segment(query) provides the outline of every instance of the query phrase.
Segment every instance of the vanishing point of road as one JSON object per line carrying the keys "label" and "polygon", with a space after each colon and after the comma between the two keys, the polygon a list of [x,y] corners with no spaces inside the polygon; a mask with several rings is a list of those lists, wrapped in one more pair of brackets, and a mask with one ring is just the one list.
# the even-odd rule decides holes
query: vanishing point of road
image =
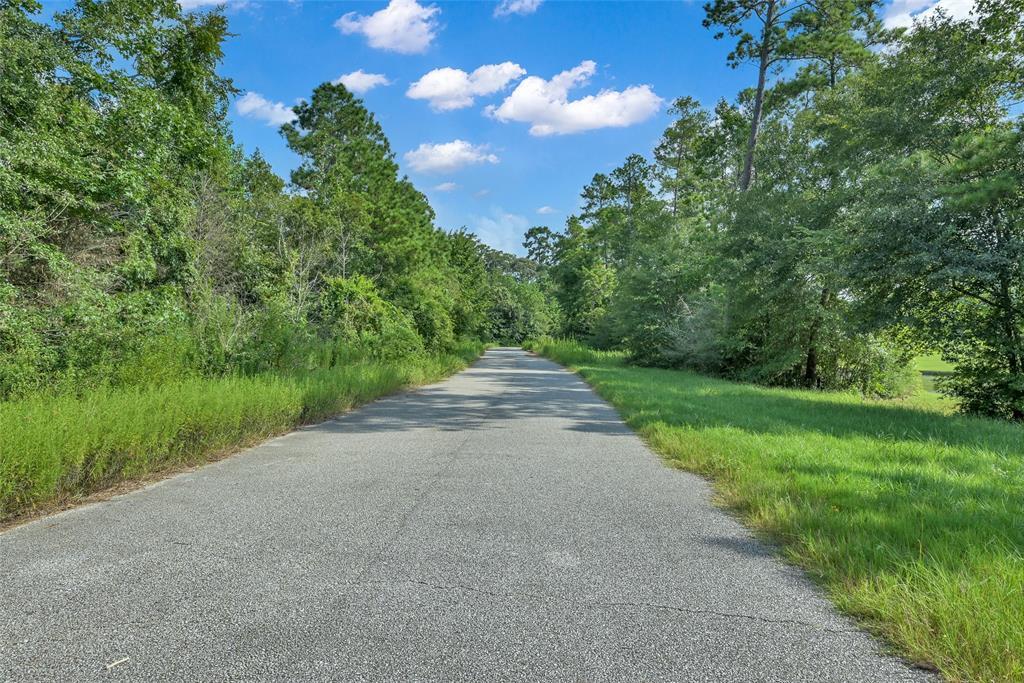
{"label": "vanishing point of road", "polygon": [[729,515],[713,506],[704,480],[666,467],[576,375],[518,349],[496,349],[448,381],[377,401],[340,417],[141,489],[0,532],[0,681],[134,680],[545,681],[914,681],[931,677],[884,653],[881,646],[839,614],[798,570],[782,562]]}

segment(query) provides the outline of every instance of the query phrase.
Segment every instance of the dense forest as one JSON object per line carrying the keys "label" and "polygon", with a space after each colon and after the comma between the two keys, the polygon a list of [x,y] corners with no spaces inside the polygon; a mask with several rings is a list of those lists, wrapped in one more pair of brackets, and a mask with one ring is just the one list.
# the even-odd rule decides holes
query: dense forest
{"label": "dense forest", "polygon": [[464,340],[515,342],[546,335],[578,338],[598,347],[625,349],[634,363],[696,370],[766,384],[859,390],[869,395],[903,395],[917,382],[909,363],[922,352],[939,352],[957,369],[941,386],[965,411],[1020,420],[1024,418],[1024,12],[1021,0],[979,0],[971,20],[957,22],[938,11],[908,29],[884,29],[877,0],[716,0],[705,7],[707,28],[732,45],[729,66],[753,66],[751,87],[710,109],[684,95],[671,104],[672,122],[651,155],[631,154],[614,172],[595,174],[562,231],[536,226],[524,237],[529,259],[491,250],[466,230],[441,230],[424,195],[402,176],[381,126],[345,85],[324,83],[299,105],[281,133],[301,162],[286,182],[255,152],[234,143],[225,115],[236,88],[218,71],[229,26],[223,12],[184,13],[174,0],[83,1],[45,21],[35,0],[5,0],[0,6],[0,343],[0,399],[158,383],[188,376],[216,377],[340,363],[355,357],[391,359],[450,350]]}
{"label": "dense forest", "polygon": [[673,119],[650,158],[635,153],[609,174],[598,173],[582,192],[581,209],[559,233],[542,226],[529,231],[525,242],[562,314],[562,332],[603,348],[623,348],[637,364],[687,368],[760,383],[818,388],[854,388],[871,395],[902,395],[917,383],[909,364],[917,353],[937,351],[957,369],[941,386],[967,412],[1024,420],[1024,14],[1020,0],[978,0],[972,20],[958,22],[937,11],[910,29],[885,30],[876,14],[882,4],[873,0],[786,2],[779,0],[716,0],[707,4],[705,25],[720,39],[734,41],[730,66],[751,65],[758,78],[732,102],[721,101],[712,110],[686,96],[674,101]]}
{"label": "dense forest", "polygon": [[373,115],[342,85],[322,84],[295,111],[296,119],[280,131],[301,162],[287,182],[275,175],[258,151],[248,155],[234,143],[225,117],[235,87],[217,72],[229,26],[223,12],[183,13],[175,0],[81,1],[47,21],[35,0],[3,0],[0,11],[0,398],[154,384],[189,377],[284,371],[366,357],[383,360],[451,350],[463,339],[515,342],[552,331],[555,314],[538,286],[536,269],[528,261],[489,249],[468,232],[438,230],[428,200],[399,172],[389,143]]}

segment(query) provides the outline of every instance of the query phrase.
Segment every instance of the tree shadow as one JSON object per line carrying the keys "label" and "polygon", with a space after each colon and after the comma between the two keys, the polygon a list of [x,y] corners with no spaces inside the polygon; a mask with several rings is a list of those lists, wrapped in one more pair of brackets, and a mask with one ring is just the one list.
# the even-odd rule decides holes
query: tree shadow
{"label": "tree shadow", "polygon": [[447,431],[511,428],[513,421],[559,417],[564,423],[564,428],[579,432],[629,436],[634,434],[616,411],[573,374],[546,360],[511,349],[492,349],[463,373],[444,382],[380,400],[320,425],[315,429],[337,433],[381,433],[425,429]]}
{"label": "tree shadow", "polygon": [[[782,390],[734,383],[677,371],[611,367],[599,367],[588,370],[601,382],[601,392],[607,396],[621,395],[631,407],[629,421],[638,427],[657,422],[669,425],[702,428],[727,427],[767,435],[807,432],[840,438],[863,438],[928,443],[932,445],[978,449],[1014,459],[1024,468],[1024,429],[1019,425],[983,418],[943,414],[898,405],[830,399],[826,395],[796,390]],[[934,451],[920,456],[920,460],[932,460],[943,455]]]}
{"label": "tree shadow", "polygon": [[[823,395],[738,384],[677,371],[592,366],[586,370],[607,396],[628,407],[627,420],[637,428],[654,425],[701,430],[730,429],[759,438],[779,438],[782,449],[793,443],[792,457],[775,449],[771,455],[758,456],[759,440],[749,441],[730,460],[745,488],[756,491],[750,505],[770,507],[780,500],[785,502],[783,535],[794,533],[805,539],[843,539],[839,542],[813,543],[814,550],[854,575],[868,576],[876,570],[897,569],[913,558],[928,558],[928,566],[960,571],[974,567],[980,558],[1017,556],[1024,552],[1024,430],[1019,425],[963,416],[949,416],[901,406],[831,399]],[[837,444],[812,440],[820,436],[837,438]],[[847,447],[852,448],[850,458],[841,457]]]}

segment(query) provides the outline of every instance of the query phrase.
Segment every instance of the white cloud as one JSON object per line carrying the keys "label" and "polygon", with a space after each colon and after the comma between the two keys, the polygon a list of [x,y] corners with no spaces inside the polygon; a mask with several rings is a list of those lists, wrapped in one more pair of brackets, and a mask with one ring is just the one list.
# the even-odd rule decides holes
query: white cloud
{"label": "white cloud", "polygon": [[935,14],[941,9],[954,20],[964,20],[969,19],[974,8],[974,0],[895,0],[887,7],[884,17],[884,23],[887,28],[893,28],[902,27],[911,28],[916,20],[926,20]]}
{"label": "white cloud", "polygon": [[409,87],[406,94],[410,98],[428,100],[432,109],[436,111],[447,111],[467,107],[473,104],[475,96],[492,94],[504,88],[511,82],[525,75],[526,71],[518,64],[511,62],[506,62],[499,64],[484,65],[469,73],[462,70],[448,67],[434,69],[423,76]]}
{"label": "white cloud", "polygon": [[417,148],[406,153],[403,157],[413,170],[421,172],[433,173],[438,172],[452,172],[469,165],[485,163],[497,164],[499,160],[497,156],[489,152],[486,145],[474,145],[462,140],[457,139],[450,142],[437,144],[429,143],[423,143]]}
{"label": "white cloud", "polygon": [[501,0],[494,10],[494,17],[508,16],[513,14],[526,15],[534,13],[539,7],[544,0]]}
{"label": "white cloud", "polygon": [[474,193],[474,197],[478,198],[482,198],[490,195],[491,191],[490,189],[484,188]]}
{"label": "white cloud", "polygon": [[264,121],[270,126],[279,126],[295,119],[292,109],[280,102],[272,102],[256,92],[248,92],[235,102],[236,109],[241,116]]}
{"label": "white cloud", "polygon": [[449,192],[453,191],[459,187],[456,183],[452,182],[444,182],[437,185],[433,188],[435,191],[444,192]]}
{"label": "white cloud", "polygon": [[343,75],[331,82],[336,85],[340,84],[344,85],[348,90],[356,94],[362,94],[378,86],[387,85],[391,84],[384,74],[367,73],[360,69],[359,70]]}
{"label": "white cloud", "polygon": [[541,215],[549,215],[554,213],[557,211],[553,207],[547,206],[543,206],[537,209],[537,213]]}
{"label": "white cloud", "polygon": [[525,217],[505,211],[499,207],[492,207],[488,215],[482,216],[470,216],[468,223],[471,230],[479,237],[481,241],[493,248],[512,253],[523,253],[522,241],[526,230],[530,227],[530,223]]}
{"label": "white cloud", "polygon": [[360,15],[353,12],[346,13],[335,22],[335,27],[345,34],[359,33],[365,36],[371,47],[406,54],[415,54],[425,52],[437,35],[438,27],[436,16],[441,10],[435,5],[422,6],[415,0],[391,0],[385,8],[369,15]]}
{"label": "white cloud", "polygon": [[487,107],[486,113],[502,122],[517,121],[531,124],[530,133],[536,136],[567,134],[608,127],[626,127],[647,119],[659,110],[662,102],[649,85],[631,86],[622,91],[606,90],[574,100],[567,99],[569,90],[584,84],[596,73],[596,64],[588,59],[570,70],[559,73],[549,80],[531,76],[521,81],[512,93],[497,107]]}

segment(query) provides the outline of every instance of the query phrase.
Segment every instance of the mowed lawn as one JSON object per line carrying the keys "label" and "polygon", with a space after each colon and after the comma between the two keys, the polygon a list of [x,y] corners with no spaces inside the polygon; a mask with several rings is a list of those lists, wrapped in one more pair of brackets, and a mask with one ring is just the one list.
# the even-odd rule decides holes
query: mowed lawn
{"label": "mowed lawn", "polygon": [[916,662],[935,667],[951,680],[1024,681],[1024,428],[1017,425],[947,414],[947,406],[924,396],[902,401],[873,401],[851,394],[772,389],[729,382],[682,371],[629,367],[618,354],[594,352],[575,344],[556,342],[537,345],[534,350],[579,371],[659,453],[674,465],[710,476],[721,501],[780,545],[785,556],[808,570],[825,588],[838,606],[889,641],[897,652]]}

